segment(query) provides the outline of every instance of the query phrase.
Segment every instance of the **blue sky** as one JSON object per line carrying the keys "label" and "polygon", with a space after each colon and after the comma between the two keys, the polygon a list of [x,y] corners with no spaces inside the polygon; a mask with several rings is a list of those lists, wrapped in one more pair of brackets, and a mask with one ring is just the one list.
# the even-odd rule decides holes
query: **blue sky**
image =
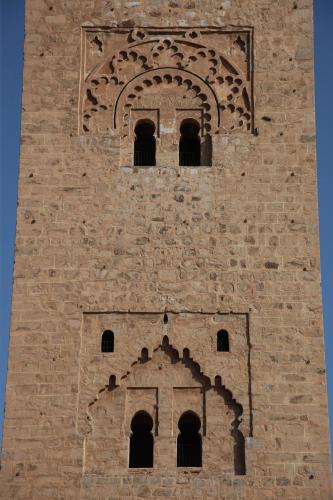
{"label": "blue sky", "polygon": [[[1,162],[0,167],[0,437],[2,434],[2,428],[8,349],[13,260],[15,234],[19,145],[24,25],[24,0],[0,0],[1,51],[0,56],[1,71],[0,88],[0,141]],[[333,181],[333,155],[332,151],[333,139],[333,124],[330,119],[333,114],[332,84],[333,76],[333,38],[331,34],[333,22],[333,0],[315,0],[315,56],[318,172],[322,276],[324,311],[326,359],[331,425],[331,437],[333,433],[333,358],[332,339],[333,317],[332,301],[333,291],[333,233],[332,229],[333,203],[332,185]]]}

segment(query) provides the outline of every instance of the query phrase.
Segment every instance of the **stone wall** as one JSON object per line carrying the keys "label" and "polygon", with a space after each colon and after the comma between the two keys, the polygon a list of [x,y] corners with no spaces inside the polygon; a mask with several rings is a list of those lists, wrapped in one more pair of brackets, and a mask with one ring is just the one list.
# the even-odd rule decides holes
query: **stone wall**
{"label": "stone wall", "polygon": [[[311,0],[180,0],[176,1],[64,0],[26,0],[26,24],[21,153],[12,317],[0,489],[0,498],[7,500],[158,498],[264,499],[273,498],[326,500],[331,494],[325,370],[323,344],[317,210]],[[153,469],[127,469],[131,417],[142,405],[154,420],[156,463]],[[203,468],[176,468],[177,419],[185,408],[195,410],[202,420]],[[189,115],[200,123],[200,144],[211,143],[211,160],[198,167],[178,167],[179,126]],[[133,167],[134,123],[147,117],[155,123],[156,167]],[[100,337],[106,328],[115,332],[115,352],[108,354],[100,353]],[[221,326],[229,332],[230,352],[216,353],[216,334]],[[246,470],[238,470],[234,445],[242,441]],[[151,72],[134,86],[129,83],[142,72]],[[148,348],[148,361],[142,359],[143,348]],[[115,387],[108,384],[111,375],[116,376]],[[145,41],[145,50],[132,47]]]}

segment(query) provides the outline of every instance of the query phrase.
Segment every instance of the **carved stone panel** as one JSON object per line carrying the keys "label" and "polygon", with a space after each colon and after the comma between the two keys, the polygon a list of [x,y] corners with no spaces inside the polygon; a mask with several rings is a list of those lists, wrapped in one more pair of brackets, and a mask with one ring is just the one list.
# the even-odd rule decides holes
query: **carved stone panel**
{"label": "carved stone panel", "polygon": [[[245,437],[251,435],[252,417],[250,385],[248,316],[242,314],[164,313],[92,313],[84,315],[81,351],[80,393],[77,419],[78,427],[85,440],[83,461],[85,474],[102,474],[127,470],[132,418],[141,411],[146,412],[153,421],[152,433],[154,440],[154,470],[168,469],[176,471],[177,438],[179,434],[178,424],[182,415],[187,412],[194,412],[200,420],[200,432],[203,449],[203,467],[241,476],[245,471]],[[107,328],[115,333],[115,350],[111,353],[100,352],[101,333]],[[230,352],[216,353],[216,333],[223,328],[229,332]],[[205,362],[203,355],[210,352],[211,363]],[[144,333],[144,344],[139,333]],[[232,372],[237,377],[229,377]]]}
{"label": "carved stone panel", "polygon": [[[117,29],[83,27],[83,43],[81,74],[79,128],[79,134],[121,135],[125,149],[131,134],[133,110],[158,110],[160,123],[155,125],[168,130],[174,130],[173,140],[177,139],[176,112],[186,109],[190,118],[192,109],[201,114],[202,134],[230,133],[236,130],[253,132],[252,32],[250,28],[225,29],[217,28],[173,28]],[[169,147],[168,140],[162,147]]]}

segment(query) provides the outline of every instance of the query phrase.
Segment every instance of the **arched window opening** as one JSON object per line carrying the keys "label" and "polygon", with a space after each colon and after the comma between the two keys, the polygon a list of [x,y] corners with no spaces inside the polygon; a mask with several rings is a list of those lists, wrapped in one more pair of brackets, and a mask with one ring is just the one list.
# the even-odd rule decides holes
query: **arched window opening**
{"label": "arched window opening", "polygon": [[131,424],[131,429],[132,433],[130,439],[129,468],[153,468],[153,455],[154,439],[151,431],[153,427],[153,421],[150,415],[144,411],[139,411],[133,418]]}
{"label": "arched window opening", "polygon": [[220,330],[217,334],[217,351],[220,352],[229,352],[229,335],[227,331],[225,330]]}
{"label": "arched window opening", "polygon": [[147,348],[143,348],[141,352],[140,362],[142,363],[146,363],[149,359],[149,355],[148,350]]}
{"label": "arched window opening", "polygon": [[134,156],[134,166],[156,166],[156,143],[154,135],[155,130],[155,126],[153,122],[149,120],[139,120],[135,128]]}
{"label": "arched window opening", "polygon": [[180,418],[178,425],[180,432],[177,439],[177,467],[202,467],[202,440],[199,432],[201,425],[200,418],[194,413],[190,411],[186,411]]}
{"label": "arched window opening", "polygon": [[164,324],[168,324],[168,316],[165,312],[163,319],[163,322]]}
{"label": "arched window opening", "polygon": [[101,352],[107,353],[114,352],[114,334],[112,331],[108,330],[105,330],[102,336],[101,347]]}
{"label": "arched window opening", "polygon": [[201,148],[200,139],[199,135],[200,129],[198,122],[192,119],[188,119],[183,121],[180,127],[180,131],[181,135],[179,145],[179,166],[199,166],[201,163]]}
{"label": "arched window opening", "polygon": [[114,390],[117,386],[116,381],[116,377],[115,375],[111,375],[109,378],[109,388],[108,386],[109,391],[110,391]]}

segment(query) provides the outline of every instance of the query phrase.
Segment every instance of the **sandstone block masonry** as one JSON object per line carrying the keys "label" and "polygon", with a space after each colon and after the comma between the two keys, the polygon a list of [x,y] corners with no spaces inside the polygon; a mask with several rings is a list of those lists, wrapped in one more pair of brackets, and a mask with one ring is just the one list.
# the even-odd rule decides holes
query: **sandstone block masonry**
{"label": "sandstone block masonry", "polygon": [[316,177],[311,0],[180,0],[176,1],[62,0],[26,0],[26,27],[20,170],[13,300],[2,461],[0,475],[0,498],[6,500],[93,500],[178,498],[259,500],[272,499],[323,500],[332,499],[322,323]]}

